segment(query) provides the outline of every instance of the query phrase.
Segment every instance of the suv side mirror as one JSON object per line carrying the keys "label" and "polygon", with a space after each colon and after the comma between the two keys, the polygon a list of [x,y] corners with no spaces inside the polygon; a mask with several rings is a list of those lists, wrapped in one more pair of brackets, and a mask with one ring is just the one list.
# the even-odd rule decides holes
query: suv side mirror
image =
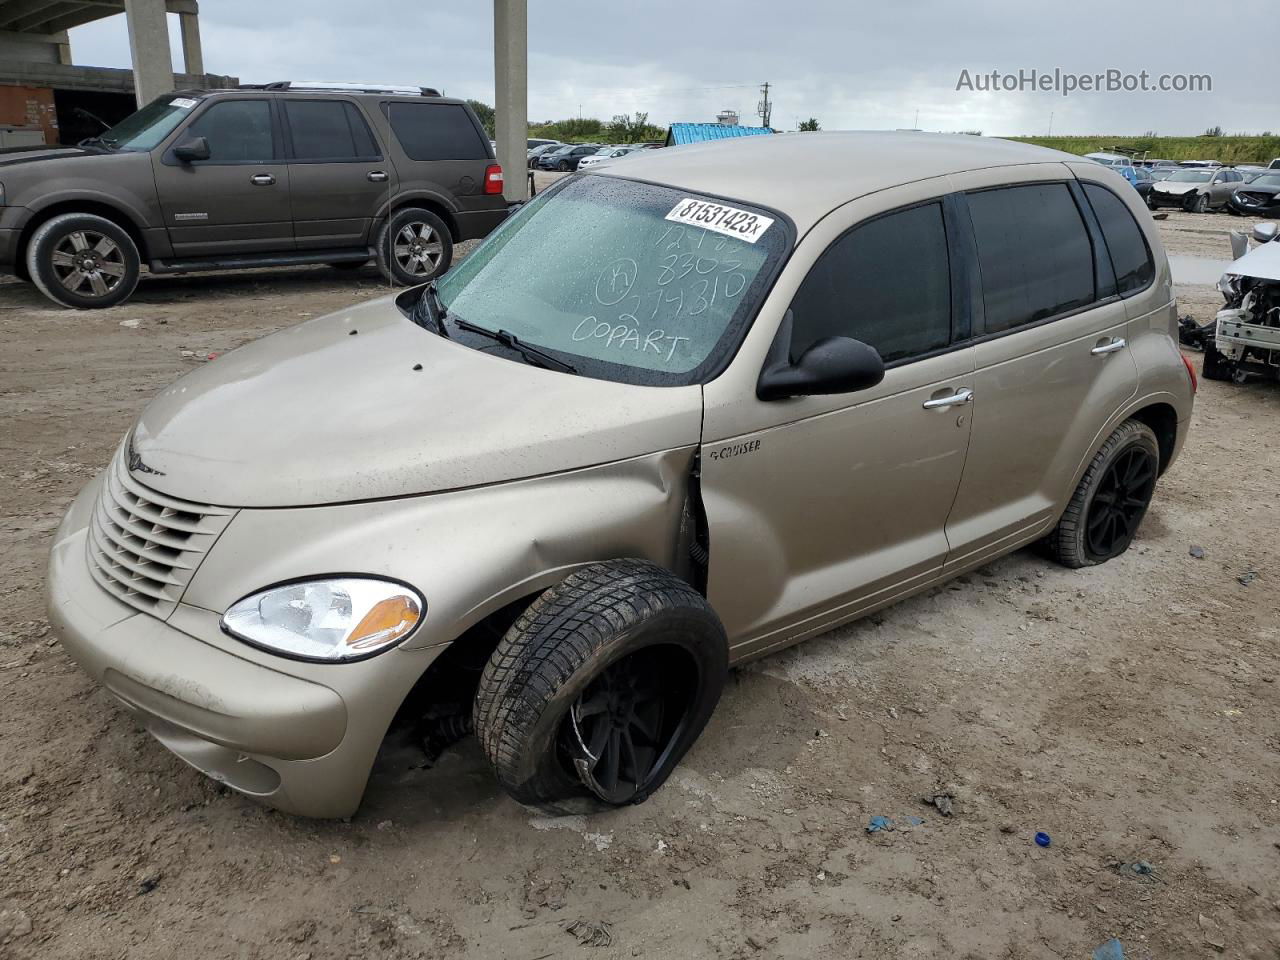
{"label": "suv side mirror", "polygon": [[175,158],[184,163],[211,159],[211,152],[208,140],[204,137],[195,137],[176,145],[173,149],[173,154]]}
{"label": "suv side mirror", "polygon": [[880,383],[885,376],[885,365],[877,350],[866,343],[847,337],[829,337],[815,342],[794,364],[789,361],[789,346],[791,338],[792,315],[789,310],[784,319],[757,384],[756,393],[759,400],[768,401],[797,397],[849,393],[869,388]]}
{"label": "suv side mirror", "polygon": [[1256,225],[1253,229],[1252,234],[1253,239],[1259,243],[1267,243],[1275,240],[1279,229],[1276,222],[1265,222]]}

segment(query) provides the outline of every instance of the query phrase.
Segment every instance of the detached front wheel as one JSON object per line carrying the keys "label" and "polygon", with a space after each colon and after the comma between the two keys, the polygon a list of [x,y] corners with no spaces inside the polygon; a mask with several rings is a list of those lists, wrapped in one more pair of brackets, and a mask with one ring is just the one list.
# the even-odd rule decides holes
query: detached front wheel
{"label": "detached front wheel", "polygon": [[611,806],[639,803],[662,785],[709,720],[720,698],[727,671],[727,643],[721,622],[699,592],[669,572],[644,560],[617,560],[584,567],[542,595],[508,631],[484,669],[475,700],[474,717],[478,739],[501,785],[518,802],[562,813],[566,802],[583,796]]}
{"label": "detached front wheel", "polygon": [[124,302],[136,288],[140,275],[141,261],[137,248],[129,234],[114,222],[92,214],[68,213],[53,217],[35,230],[26,249],[26,266],[32,281],[51,300],[68,307],[87,309],[111,307]]}

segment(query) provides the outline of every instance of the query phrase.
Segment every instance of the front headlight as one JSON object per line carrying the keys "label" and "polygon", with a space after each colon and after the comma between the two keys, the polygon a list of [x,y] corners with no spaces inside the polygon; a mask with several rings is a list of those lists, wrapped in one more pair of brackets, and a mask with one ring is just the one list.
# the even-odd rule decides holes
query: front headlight
{"label": "front headlight", "polygon": [[337,578],[285,584],[256,593],[237,602],[224,613],[220,625],[230,634],[250,644],[291,657],[328,662],[350,661],[371,656],[400,642],[414,630],[425,608],[423,597],[410,587],[390,581],[360,578]]}

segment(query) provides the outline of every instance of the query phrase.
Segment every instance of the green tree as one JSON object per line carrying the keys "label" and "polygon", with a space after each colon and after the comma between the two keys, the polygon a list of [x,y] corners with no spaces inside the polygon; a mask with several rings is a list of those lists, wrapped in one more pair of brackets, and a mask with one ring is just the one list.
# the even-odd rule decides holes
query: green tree
{"label": "green tree", "polygon": [[800,123],[798,128],[800,132],[815,132],[821,129],[818,119],[814,117],[810,117]]}
{"label": "green tree", "polygon": [[494,138],[496,134],[495,117],[495,111],[493,107],[478,100],[469,99],[467,102],[479,118],[489,137]]}
{"label": "green tree", "polygon": [[607,128],[607,136],[616,143],[632,143],[656,139],[661,135],[661,131],[648,123],[648,112],[636,112],[629,116],[625,114],[615,115],[612,121]]}
{"label": "green tree", "polygon": [[1201,136],[1208,137],[1219,137],[1223,136],[1223,128],[1220,126],[1214,126],[1207,129]]}

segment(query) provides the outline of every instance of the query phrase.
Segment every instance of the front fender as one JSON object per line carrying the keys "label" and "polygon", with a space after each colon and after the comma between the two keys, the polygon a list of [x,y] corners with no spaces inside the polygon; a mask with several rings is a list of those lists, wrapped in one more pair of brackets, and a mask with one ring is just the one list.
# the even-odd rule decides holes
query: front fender
{"label": "front fender", "polygon": [[248,594],[282,581],[341,573],[377,575],[410,583],[426,597],[426,615],[406,650],[449,643],[476,622],[514,600],[546,588],[581,565],[619,557],[641,557],[678,570],[678,543],[694,446],[688,446],[599,466],[529,479],[403,499],[288,509],[246,509],[239,511],[195,573],[182,602],[218,613]]}

